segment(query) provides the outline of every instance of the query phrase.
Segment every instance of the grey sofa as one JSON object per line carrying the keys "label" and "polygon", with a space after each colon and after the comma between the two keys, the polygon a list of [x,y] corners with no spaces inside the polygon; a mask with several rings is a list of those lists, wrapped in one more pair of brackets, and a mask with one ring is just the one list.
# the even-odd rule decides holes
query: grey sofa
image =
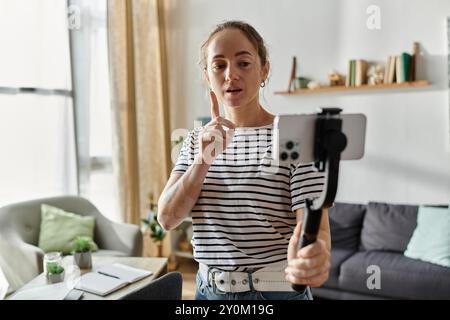
{"label": "grey sofa", "polygon": [[92,254],[94,255],[113,256],[142,256],[142,235],[139,227],[135,225],[118,223],[112,221],[103,216],[93,204],[84,198],[76,196],[60,196],[62,197],[47,198],[34,200],[13,204],[0,208],[0,234],[3,240],[8,242],[11,247],[15,248],[21,252],[21,256],[26,258],[26,268],[36,275],[42,271],[42,263],[44,253],[38,246],[41,218],[41,204],[48,204],[76,214],[94,216],[95,218],[94,240],[100,249]]}
{"label": "grey sofa", "polygon": [[[416,227],[418,206],[370,202],[366,205],[360,204],[336,203],[334,207],[329,210],[332,245],[331,261],[332,265],[329,278],[322,287],[312,289],[313,294],[316,298],[335,299],[450,299],[450,268],[445,267],[406,257],[403,254]],[[380,273],[380,288],[369,289],[367,284],[368,278],[375,273],[369,266],[378,266]]]}

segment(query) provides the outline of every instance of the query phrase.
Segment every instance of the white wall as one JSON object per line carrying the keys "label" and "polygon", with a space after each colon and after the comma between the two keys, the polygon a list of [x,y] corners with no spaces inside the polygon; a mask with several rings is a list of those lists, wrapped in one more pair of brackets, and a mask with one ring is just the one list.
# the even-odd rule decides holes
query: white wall
{"label": "white wall", "polygon": [[[296,0],[227,0],[170,0],[167,4],[169,8],[167,19],[169,30],[168,34],[170,83],[173,128],[192,128],[195,117],[208,115],[208,101],[197,62],[201,43],[215,24],[228,19],[242,19],[252,24],[262,35],[268,44],[272,69],[269,83],[263,92],[262,104],[273,113],[313,112],[318,106],[340,106],[347,112],[360,112],[367,115],[368,122],[365,158],[359,161],[342,162],[337,200],[352,202],[383,201],[403,203],[448,203],[450,199],[449,105],[447,83],[447,42],[446,17],[450,15],[450,1],[440,0],[425,1],[417,0],[338,0],[302,1]],[[298,56],[298,73],[325,83],[328,70],[335,69],[345,74],[348,59],[359,58],[382,62],[390,55],[412,50],[413,41],[421,42],[421,56],[419,60],[418,77],[429,80],[434,84],[430,88],[413,91],[404,90],[313,95],[277,96],[272,92],[286,89],[289,77],[292,55]],[[366,26],[366,8],[370,5],[378,5],[381,10],[381,30],[369,30]]]}

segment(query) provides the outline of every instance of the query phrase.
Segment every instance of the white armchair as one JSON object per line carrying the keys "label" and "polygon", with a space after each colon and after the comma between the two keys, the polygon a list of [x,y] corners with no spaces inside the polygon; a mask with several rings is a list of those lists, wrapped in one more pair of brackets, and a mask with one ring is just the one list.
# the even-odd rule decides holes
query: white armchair
{"label": "white armchair", "polygon": [[42,263],[44,253],[38,246],[41,218],[41,204],[45,203],[79,215],[95,217],[94,241],[100,249],[92,254],[94,255],[113,256],[142,256],[142,234],[138,226],[130,224],[117,223],[110,220],[103,216],[93,204],[84,198],[76,196],[61,196],[34,200],[13,204],[0,208],[0,234],[4,240],[21,252],[21,256],[25,258],[27,266],[36,275],[42,271]]}

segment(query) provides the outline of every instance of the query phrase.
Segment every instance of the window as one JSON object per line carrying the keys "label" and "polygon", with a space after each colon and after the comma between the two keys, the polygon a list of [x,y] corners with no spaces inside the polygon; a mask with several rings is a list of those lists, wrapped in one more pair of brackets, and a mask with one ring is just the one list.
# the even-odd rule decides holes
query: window
{"label": "window", "polygon": [[[116,192],[111,163],[112,150],[107,43],[106,0],[74,0],[70,1],[52,0],[1,0],[0,5],[0,38],[4,42],[0,55],[0,205],[42,197],[69,194],[80,194],[94,203],[104,215],[114,220],[121,220],[117,214]],[[70,8],[77,8],[75,12],[80,14],[79,25],[69,30]]]}
{"label": "window", "polygon": [[35,1],[17,0],[2,0],[0,4],[0,38],[3,44],[0,55],[0,205],[41,197],[76,193],[77,188],[76,183],[75,139],[73,128],[73,113],[71,93],[69,39],[66,24],[66,6],[62,0],[39,0]]}

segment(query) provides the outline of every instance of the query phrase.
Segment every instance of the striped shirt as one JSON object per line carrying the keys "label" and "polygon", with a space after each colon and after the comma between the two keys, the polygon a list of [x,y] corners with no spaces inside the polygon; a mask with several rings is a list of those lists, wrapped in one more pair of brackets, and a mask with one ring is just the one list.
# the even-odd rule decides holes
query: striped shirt
{"label": "striped shirt", "polygon": [[[226,271],[242,271],[264,267],[287,259],[287,249],[296,221],[295,210],[303,207],[305,198],[315,198],[320,196],[324,183],[324,174],[313,171],[313,164],[282,166],[281,164],[274,167],[271,158],[273,124],[261,127],[245,128],[236,128],[234,137],[224,152],[217,157],[209,168],[196,204],[192,210],[194,260]],[[195,156],[199,151],[199,133],[201,128],[195,128],[184,140],[179,156],[172,173],[184,173],[194,161]]]}

